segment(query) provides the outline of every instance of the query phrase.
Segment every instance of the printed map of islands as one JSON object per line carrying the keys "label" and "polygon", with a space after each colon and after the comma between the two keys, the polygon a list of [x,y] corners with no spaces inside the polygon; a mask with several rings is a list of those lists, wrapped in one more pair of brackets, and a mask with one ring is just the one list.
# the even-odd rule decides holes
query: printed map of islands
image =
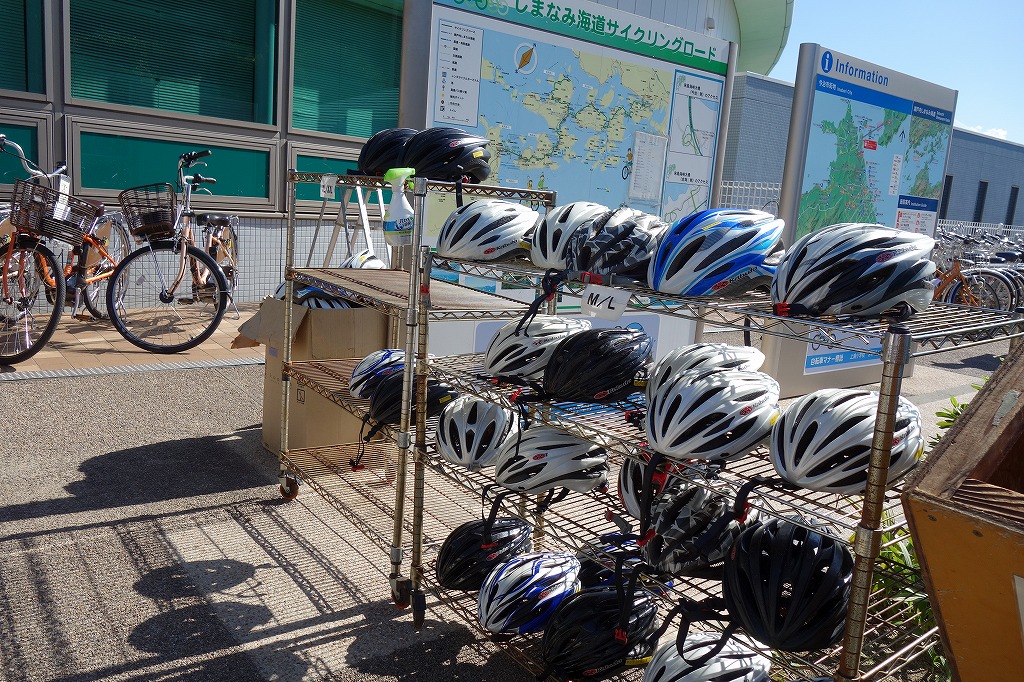
{"label": "printed map of islands", "polygon": [[[834,156],[809,158],[803,193],[800,200],[797,237],[824,226],[842,222],[890,222],[895,219],[897,198],[888,192],[894,154],[903,154],[904,158],[899,180],[899,194],[935,199],[941,196],[943,170],[950,131],[949,125],[905,113],[841,99],[845,104],[845,115],[837,120],[822,119],[816,122],[817,133],[812,132],[811,149],[827,154],[829,148],[812,138],[816,133],[834,140]],[[875,143],[876,150],[866,149],[865,141]],[[810,189],[806,189],[808,176],[815,180]],[[827,161],[827,175],[820,170]]]}
{"label": "printed map of islands", "polygon": [[[633,161],[632,143],[636,130],[660,136],[677,136],[670,142],[668,175],[673,172],[672,150],[699,156],[711,156],[717,124],[717,102],[700,107],[682,105],[689,97],[677,99],[676,119],[670,129],[673,73],[565,48],[548,48],[537,53],[537,65],[528,75],[497,64],[490,54],[513,54],[506,43],[498,47],[492,42],[484,55],[480,80],[480,120],[491,142],[493,183],[538,189],[555,189],[565,202],[586,199],[612,205],[628,202],[628,183],[625,171]],[[676,184],[674,197],[666,196],[663,208],[672,214],[693,212],[706,200],[707,188]],[[706,112],[703,117],[694,115],[695,108]]]}

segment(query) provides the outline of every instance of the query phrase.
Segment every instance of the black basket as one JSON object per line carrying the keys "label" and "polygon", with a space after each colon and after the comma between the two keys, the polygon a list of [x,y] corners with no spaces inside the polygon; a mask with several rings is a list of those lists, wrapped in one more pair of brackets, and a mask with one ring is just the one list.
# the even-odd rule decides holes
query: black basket
{"label": "black basket", "polygon": [[83,240],[83,234],[103,211],[102,206],[94,204],[45,186],[19,179],[15,183],[14,191],[12,196],[10,220],[15,227],[32,234],[65,242],[73,246],[80,246]]}
{"label": "black basket", "polygon": [[157,183],[124,190],[117,196],[130,231],[136,237],[153,240],[174,236],[175,224],[176,195],[173,187],[167,183]]}

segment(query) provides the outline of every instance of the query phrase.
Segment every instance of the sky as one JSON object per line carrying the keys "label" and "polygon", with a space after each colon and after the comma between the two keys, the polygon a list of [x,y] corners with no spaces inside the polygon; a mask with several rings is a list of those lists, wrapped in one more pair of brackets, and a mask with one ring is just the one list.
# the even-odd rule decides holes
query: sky
{"label": "sky", "polygon": [[786,47],[769,76],[792,84],[795,78],[800,43],[816,43],[856,58],[958,91],[953,125],[1024,145],[1024,86],[1021,68],[1024,64],[1024,3],[1017,0],[975,0],[968,2],[955,2],[951,0],[863,0],[840,3],[815,0],[795,0],[790,31]]}

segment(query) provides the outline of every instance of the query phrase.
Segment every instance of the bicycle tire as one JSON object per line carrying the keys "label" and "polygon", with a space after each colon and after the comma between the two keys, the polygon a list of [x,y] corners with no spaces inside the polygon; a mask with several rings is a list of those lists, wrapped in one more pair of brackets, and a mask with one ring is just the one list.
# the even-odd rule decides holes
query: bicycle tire
{"label": "bicycle tire", "polygon": [[25,361],[41,350],[54,334],[63,311],[65,292],[63,272],[53,252],[37,240],[20,236],[12,248],[6,245],[0,249],[0,276],[4,281],[0,283],[0,364],[13,365]]}
{"label": "bicycle tire", "polygon": [[[149,244],[133,252],[115,270],[107,290],[107,308],[114,327],[126,340],[140,348],[155,353],[176,353],[188,350],[202,343],[216,330],[226,310],[228,299],[227,284],[222,271],[205,251],[193,246],[187,246],[186,275],[174,297],[168,301],[166,286],[176,278],[180,264],[180,247],[177,242],[165,241]],[[206,287],[200,287],[196,277],[209,273],[210,281]]]}
{"label": "bicycle tire", "polygon": [[991,308],[998,305],[998,295],[988,282],[982,278],[973,276],[966,276],[961,280],[956,282],[946,290],[943,300],[948,303],[984,308]]}
{"label": "bicycle tire", "polygon": [[968,277],[979,277],[985,280],[997,296],[993,307],[1000,310],[1009,311],[1013,310],[1016,304],[1015,287],[1008,277],[991,268],[971,268],[963,273]]}
{"label": "bicycle tire", "polygon": [[[111,258],[102,257],[97,251],[95,262],[88,263],[86,274],[90,279],[114,270],[132,251],[134,247],[134,241],[124,224],[119,219],[110,219],[109,223],[110,229],[105,249]],[[82,288],[82,296],[83,302],[90,315],[99,320],[109,320],[109,313],[106,304],[106,290],[113,275],[86,285]]]}

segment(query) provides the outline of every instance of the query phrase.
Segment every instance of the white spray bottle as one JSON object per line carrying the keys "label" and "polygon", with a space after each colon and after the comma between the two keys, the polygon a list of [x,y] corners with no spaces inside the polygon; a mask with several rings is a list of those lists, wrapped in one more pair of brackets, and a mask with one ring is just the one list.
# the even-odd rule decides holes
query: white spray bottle
{"label": "white spray bottle", "polygon": [[385,240],[392,246],[405,246],[413,244],[414,216],[413,209],[405,195],[405,186],[409,177],[415,174],[415,170],[411,168],[392,168],[387,171],[383,180],[392,186],[392,198],[385,212],[383,228]]}

